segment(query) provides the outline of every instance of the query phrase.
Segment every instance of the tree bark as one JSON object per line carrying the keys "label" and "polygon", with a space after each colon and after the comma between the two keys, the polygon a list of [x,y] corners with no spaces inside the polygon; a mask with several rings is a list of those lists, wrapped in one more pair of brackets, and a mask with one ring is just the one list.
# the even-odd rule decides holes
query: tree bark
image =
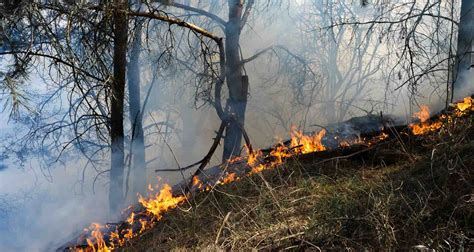
{"label": "tree bark", "polygon": [[124,95],[126,72],[127,33],[127,20],[126,13],[127,1],[123,0],[114,0],[115,7],[113,16],[114,20],[114,27],[113,31],[114,35],[113,74],[113,80],[111,90],[111,118],[110,123],[111,145],[111,161],[110,178],[109,207],[112,212],[116,212],[123,205],[123,185],[124,163],[124,128],[123,124],[124,106]]}
{"label": "tree bark", "polygon": [[140,69],[139,62],[140,58],[142,23],[139,17],[138,19],[134,31],[134,37],[132,43],[132,48],[130,54],[130,60],[127,71],[128,82],[129,100],[130,119],[132,128],[132,142],[131,140],[132,148],[131,147],[132,154],[132,171],[133,195],[139,193],[143,196],[146,191],[146,172],[145,149],[143,126],[143,111],[141,111]]}
{"label": "tree bark", "polygon": [[[453,88],[460,88],[457,83],[463,83],[463,73],[467,72],[471,68],[473,55],[472,50],[473,50],[474,30],[474,1],[470,0],[462,0],[461,7],[461,16],[459,24],[459,29],[457,45],[456,61],[453,70]],[[452,96],[451,100],[454,98]]]}
{"label": "tree bark", "polygon": [[226,38],[225,45],[226,61],[226,76],[229,93],[229,98],[227,103],[230,115],[236,120],[230,120],[226,126],[226,131],[224,139],[223,161],[239,154],[241,146],[242,134],[241,126],[244,126],[248,87],[248,79],[243,80],[242,67],[242,62],[239,49],[240,45],[240,35],[242,18],[243,4],[243,0],[228,0],[229,14],[229,19],[226,25],[225,32]]}

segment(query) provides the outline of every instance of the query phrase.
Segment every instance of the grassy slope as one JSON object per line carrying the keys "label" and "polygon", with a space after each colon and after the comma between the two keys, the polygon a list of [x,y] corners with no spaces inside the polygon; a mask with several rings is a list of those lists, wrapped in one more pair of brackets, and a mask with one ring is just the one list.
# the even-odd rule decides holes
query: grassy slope
{"label": "grassy slope", "polygon": [[457,121],[442,132],[426,136],[421,140],[403,144],[397,143],[383,146],[361,156],[320,163],[309,156],[287,162],[284,167],[245,178],[240,182],[220,187],[211,192],[200,195],[192,201],[169,213],[158,227],[133,241],[124,251],[191,250],[246,249],[325,248],[408,248],[417,245],[448,249],[463,244],[474,249],[474,150],[474,116]]}

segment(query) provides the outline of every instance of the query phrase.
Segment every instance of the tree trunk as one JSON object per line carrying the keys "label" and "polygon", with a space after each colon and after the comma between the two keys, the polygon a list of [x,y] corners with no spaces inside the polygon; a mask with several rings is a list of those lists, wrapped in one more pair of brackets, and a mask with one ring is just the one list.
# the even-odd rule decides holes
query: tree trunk
{"label": "tree trunk", "polygon": [[123,124],[124,106],[124,93],[125,83],[126,63],[127,41],[127,18],[125,12],[127,5],[127,1],[123,0],[114,0],[115,7],[114,16],[114,27],[113,31],[114,35],[113,74],[113,78],[110,102],[111,106],[110,135],[111,133],[111,161],[110,178],[109,207],[112,212],[116,212],[123,205],[123,184],[124,162],[124,128]]}
{"label": "tree trunk", "polygon": [[462,0],[461,11],[461,16],[459,24],[459,28],[457,46],[456,60],[455,65],[453,71],[453,88],[460,88],[457,83],[463,83],[463,73],[467,72],[471,68],[473,55],[472,50],[473,50],[474,30],[474,1],[470,0]]}
{"label": "tree trunk", "polygon": [[132,170],[133,195],[139,193],[143,196],[146,191],[146,173],[145,150],[144,135],[142,122],[143,112],[141,111],[140,70],[139,62],[140,58],[142,22],[138,19],[134,33],[134,37],[132,43],[132,48],[130,54],[130,60],[127,71],[128,82],[129,100],[130,118],[132,129],[132,142],[131,140],[132,148],[132,167],[130,167]]}
{"label": "tree trunk", "polygon": [[240,53],[239,49],[240,43],[240,31],[243,6],[243,0],[228,0],[229,12],[229,19],[225,31],[226,40],[225,42],[226,64],[226,75],[229,92],[229,98],[227,103],[229,112],[237,121],[231,120],[226,127],[226,131],[224,139],[224,144],[223,159],[224,161],[234,156],[238,155],[241,147],[242,131],[239,125],[244,126],[248,87],[248,79],[243,79]]}

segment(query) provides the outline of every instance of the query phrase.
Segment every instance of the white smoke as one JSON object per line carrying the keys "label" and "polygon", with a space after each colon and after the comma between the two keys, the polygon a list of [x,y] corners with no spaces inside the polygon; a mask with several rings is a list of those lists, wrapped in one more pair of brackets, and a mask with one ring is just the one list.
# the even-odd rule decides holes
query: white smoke
{"label": "white smoke", "polygon": [[[77,183],[80,167],[70,165],[66,168],[54,168],[51,172],[52,181],[48,181],[43,175],[33,168],[19,170],[15,168],[10,168],[0,173],[0,222],[1,226],[0,233],[0,251],[51,251],[56,249],[75,235],[92,222],[101,222],[107,219],[106,215],[108,207],[106,194],[103,187],[98,186],[96,194],[92,194],[89,186],[85,185],[85,191],[81,192],[81,186]],[[90,174],[85,175],[90,178]]]}

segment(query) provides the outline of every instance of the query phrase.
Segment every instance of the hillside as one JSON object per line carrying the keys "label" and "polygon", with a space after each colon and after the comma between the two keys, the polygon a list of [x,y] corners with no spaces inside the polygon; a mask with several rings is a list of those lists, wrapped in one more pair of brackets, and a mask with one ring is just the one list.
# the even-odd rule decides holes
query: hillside
{"label": "hillside", "polygon": [[200,194],[167,213],[156,227],[127,242],[122,251],[203,250],[266,250],[350,248],[398,248],[405,249],[424,246],[435,249],[474,248],[474,116],[469,116],[455,119],[438,131],[415,138],[400,139],[380,144],[366,151],[343,157],[322,160],[309,154],[289,160],[276,169],[262,172]]}

